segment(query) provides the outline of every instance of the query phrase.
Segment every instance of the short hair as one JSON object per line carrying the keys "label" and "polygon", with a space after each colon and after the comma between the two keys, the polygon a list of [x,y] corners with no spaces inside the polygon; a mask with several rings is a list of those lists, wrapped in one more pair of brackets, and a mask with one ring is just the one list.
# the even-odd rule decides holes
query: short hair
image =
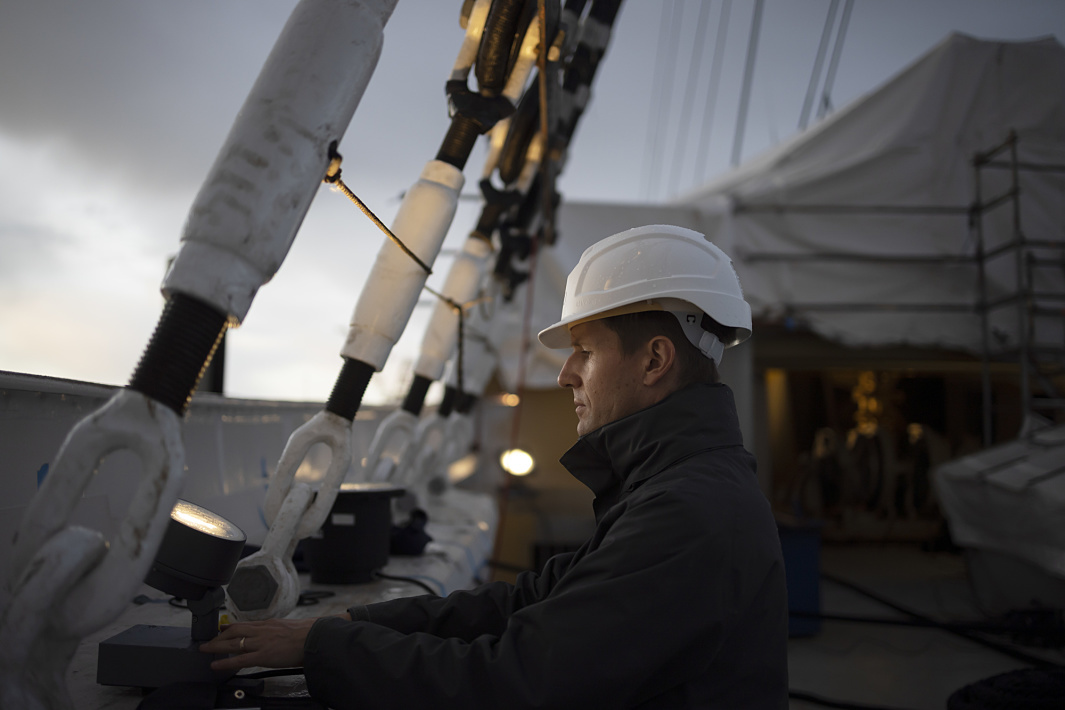
{"label": "short hair", "polygon": [[716,363],[711,359],[703,355],[687,338],[676,317],[671,313],[664,311],[644,311],[603,318],[602,323],[619,336],[622,352],[627,356],[631,355],[653,338],[659,336],[664,336],[672,341],[676,350],[680,388],[699,383],[716,383],[721,381]]}

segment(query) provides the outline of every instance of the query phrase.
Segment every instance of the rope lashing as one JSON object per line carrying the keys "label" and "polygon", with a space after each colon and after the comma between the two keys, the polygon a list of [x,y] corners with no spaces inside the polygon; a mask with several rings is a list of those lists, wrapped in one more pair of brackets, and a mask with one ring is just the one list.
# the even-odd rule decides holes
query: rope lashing
{"label": "rope lashing", "polygon": [[[347,197],[394,243],[421,268],[429,275],[433,273],[431,268],[397,237],[344,182],[341,177],[341,165],[343,158],[336,149],[336,141],[329,146],[329,154],[330,162],[322,182],[328,183]],[[463,392],[464,321],[467,310],[489,299],[484,295],[465,304],[460,303],[424,284],[423,289],[448,305],[458,315],[457,362],[456,387]]]}
{"label": "rope lashing", "polygon": [[336,150],[335,140],[330,146],[330,162],[323,182],[330,184],[351,200],[384,234],[425,271],[427,275],[432,275],[432,269],[396,236],[369,208],[363,201],[348,188],[341,178],[341,167],[342,157]]}

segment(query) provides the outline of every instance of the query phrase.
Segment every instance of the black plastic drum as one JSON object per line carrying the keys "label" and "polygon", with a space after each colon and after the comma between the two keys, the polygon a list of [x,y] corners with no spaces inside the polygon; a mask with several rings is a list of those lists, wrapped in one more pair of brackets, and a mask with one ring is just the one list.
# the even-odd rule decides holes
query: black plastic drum
{"label": "black plastic drum", "polygon": [[323,584],[356,584],[371,581],[374,573],[388,562],[392,521],[390,499],[404,494],[404,489],[387,483],[344,483],[341,488],[331,511],[318,534],[303,541],[312,582]]}

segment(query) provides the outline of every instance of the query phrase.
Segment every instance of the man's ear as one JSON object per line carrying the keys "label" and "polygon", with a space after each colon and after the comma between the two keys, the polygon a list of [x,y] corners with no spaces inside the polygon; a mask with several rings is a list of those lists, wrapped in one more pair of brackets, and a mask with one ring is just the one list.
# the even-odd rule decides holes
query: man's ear
{"label": "man's ear", "polygon": [[653,337],[645,346],[645,367],[643,383],[648,386],[654,386],[675,369],[677,358],[676,348],[672,340],[665,336],[660,335]]}

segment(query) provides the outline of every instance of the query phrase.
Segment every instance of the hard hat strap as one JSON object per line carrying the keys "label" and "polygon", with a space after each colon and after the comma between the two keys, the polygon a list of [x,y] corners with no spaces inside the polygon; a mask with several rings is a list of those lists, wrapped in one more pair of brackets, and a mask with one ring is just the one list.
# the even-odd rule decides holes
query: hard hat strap
{"label": "hard hat strap", "polygon": [[721,360],[725,347],[721,340],[716,335],[704,330],[697,347],[704,355],[714,361],[715,365],[720,365]]}
{"label": "hard hat strap", "polygon": [[704,314],[700,311],[691,311],[669,310],[677,319],[688,340],[706,357],[712,360],[719,365],[725,348],[723,343],[717,336],[703,328],[701,324]]}

